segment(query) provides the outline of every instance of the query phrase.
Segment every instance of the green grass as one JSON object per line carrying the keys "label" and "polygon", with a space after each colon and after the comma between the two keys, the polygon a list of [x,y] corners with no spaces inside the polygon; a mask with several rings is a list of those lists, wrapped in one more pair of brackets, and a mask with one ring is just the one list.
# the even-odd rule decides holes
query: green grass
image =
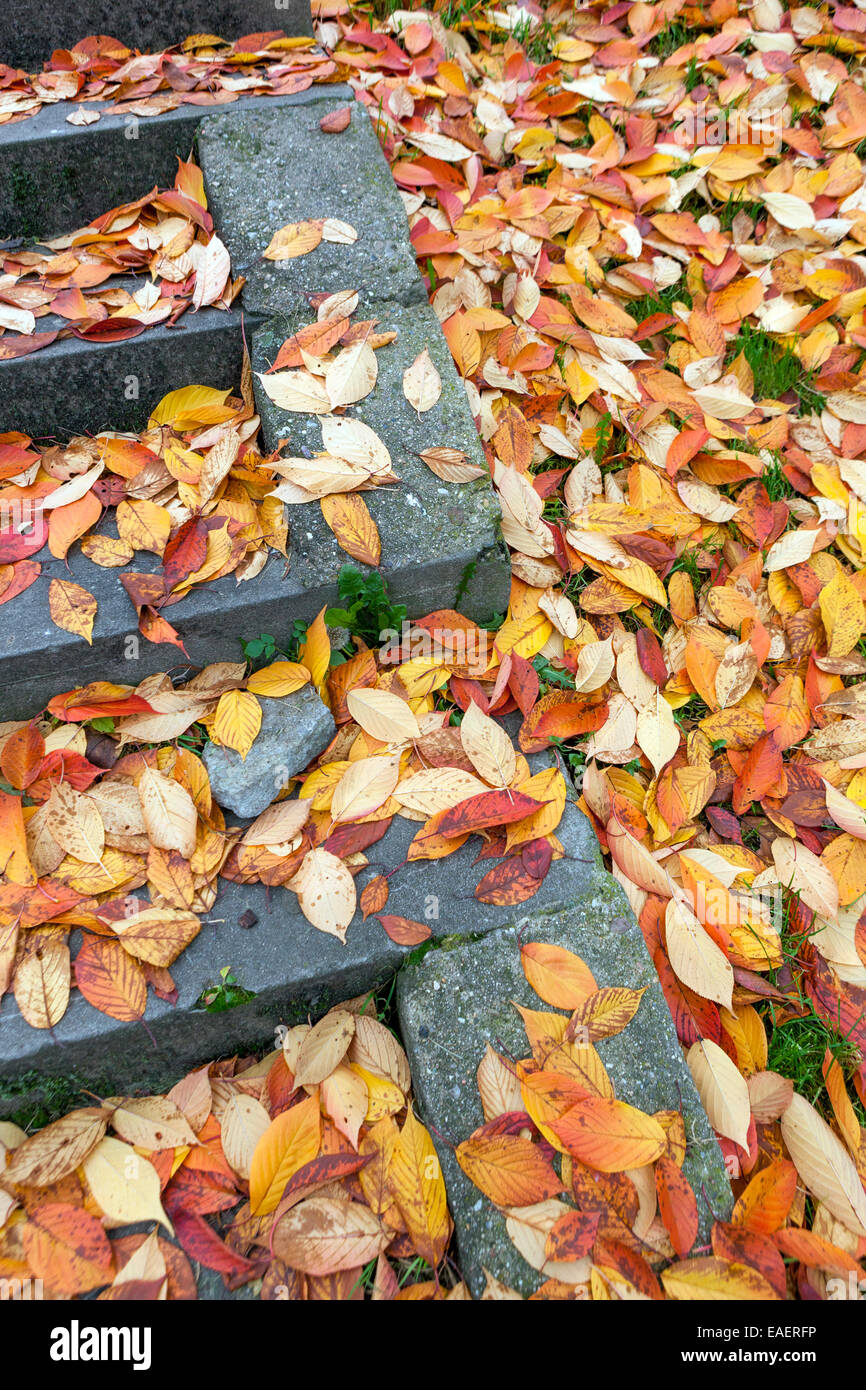
{"label": "green grass", "polygon": [[694,30],[682,20],[676,20],[671,22],[650,41],[649,48],[650,53],[661,59],[667,58],[679,49],[694,41],[696,35]]}
{"label": "green grass", "polygon": [[[825,1054],[828,1048],[848,1077],[858,1065],[859,1053],[855,1044],[832,1030],[813,1009],[807,1016],[772,1026],[769,1038],[767,1068],[791,1080],[797,1092],[830,1115],[831,1109],[826,1093],[822,1067]],[[860,1124],[866,1123],[866,1113],[855,1094],[849,1090]]]}
{"label": "green grass", "polygon": [[[794,906],[800,896],[795,891],[786,890],[780,919],[778,925],[784,966],[770,971],[770,982],[784,988],[779,972],[786,967],[794,979],[794,1002],[802,1010],[802,1016],[778,1022],[778,1004],[769,1000],[762,1014],[769,1028],[767,1069],[775,1071],[793,1082],[796,1090],[830,1117],[832,1110],[826,1091],[822,1068],[827,1049],[838,1061],[847,1079],[859,1064],[860,1052],[854,1042],[837,1031],[817,1013],[812,1001],[802,990],[798,979],[804,964],[803,949],[814,934],[810,929],[801,932],[792,922]],[[849,1091],[860,1123],[866,1122],[866,1114],[858,1098]]]}
{"label": "green grass", "polygon": [[692,298],[684,284],[678,281],[652,295],[641,296],[628,302],[627,311],[638,324],[657,314],[672,314],[673,304],[677,302],[683,303],[690,308],[692,304]]}
{"label": "green grass", "polygon": [[795,496],[795,492],[784,472],[779,452],[775,450],[771,464],[765,465],[762,475],[762,480],[770,501],[775,501]]}
{"label": "green grass", "polygon": [[678,572],[685,572],[691,581],[695,598],[698,598],[704,581],[704,577],[698,565],[696,551],[686,548],[673,565],[671,569],[671,574]]}
{"label": "green grass", "polygon": [[752,372],[754,380],[754,395],[756,399],[776,399],[792,389],[803,372],[801,363],[791,349],[786,347],[779,351],[775,340],[761,330],[745,324],[729,345],[731,361],[742,352]]}
{"label": "green grass", "polygon": [[745,212],[754,223],[758,221],[764,211],[760,202],[739,200],[730,195],[728,200],[723,207],[715,209],[715,215],[719,218],[720,226],[723,231],[730,231],[735,217],[741,212]]}
{"label": "green grass", "polygon": [[686,92],[689,93],[702,83],[703,79],[697,65],[696,59],[693,57],[689,59],[684,77]]}
{"label": "green grass", "polygon": [[753,374],[755,399],[778,399],[791,390],[797,395],[803,412],[823,411],[826,399],[812,387],[815,372],[805,372],[795,352],[788,346],[780,348],[771,335],[746,323],[729,345],[731,360],[742,352]]}
{"label": "green grass", "polygon": [[677,710],[673,710],[674,720],[685,732],[695,723],[707,716],[710,712],[709,708],[699,696],[694,695],[682,706]]}

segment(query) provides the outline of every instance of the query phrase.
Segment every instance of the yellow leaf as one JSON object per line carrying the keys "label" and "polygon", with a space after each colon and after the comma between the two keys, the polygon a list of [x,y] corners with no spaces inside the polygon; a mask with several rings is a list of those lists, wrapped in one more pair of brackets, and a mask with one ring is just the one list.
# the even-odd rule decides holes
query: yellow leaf
{"label": "yellow leaf", "polygon": [[408,703],[390,692],[373,688],[358,687],[349,691],[347,697],[347,706],[352,717],[369,736],[381,742],[392,743],[419,738],[420,732],[417,720]]}
{"label": "yellow leaf", "polygon": [[268,246],[262,254],[263,259],[278,261],[296,258],[307,254],[316,248],[322,240],[322,222],[318,220],[308,220],[288,224],[274,233]]}
{"label": "yellow leaf", "polygon": [[49,608],[52,620],[56,626],[83,638],[88,644],[92,646],[92,632],[94,620],[97,610],[97,601],[90,592],[78,585],[65,580],[51,579],[49,587]]}
{"label": "yellow leaf", "polygon": [[403,1128],[395,1145],[388,1174],[389,1182],[417,1253],[434,1268],[439,1264],[450,1240],[451,1224],[448,1212],[445,1184],[437,1154],[427,1129],[416,1119],[410,1105]]}
{"label": "yellow leaf", "polygon": [[148,428],[164,425],[175,426],[182,416],[185,423],[197,420],[203,424],[213,422],[212,413],[217,408],[223,408],[231,392],[200,385],[192,385],[172,391],[164,396],[150,416]]}
{"label": "yellow leaf", "polygon": [[299,660],[310,672],[313,683],[318,689],[325,680],[330,662],[331,650],[327,626],[324,619],[325,609],[324,606],[308,628],[305,639],[299,653]]}
{"label": "yellow leaf", "polygon": [[250,1204],[253,1215],[266,1215],[277,1208],[286,1184],[295,1173],[318,1154],[321,1128],[318,1097],[313,1095],[297,1103],[274,1119],[258,1142],[250,1166]]}
{"label": "yellow leaf", "polygon": [[849,578],[839,569],[832,580],[819,591],[819,603],[821,616],[827,636],[827,656],[835,658],[848,655],[856,644],[866,622],[866,610],[862,599]]}
{"label": "yellow leaf", "polygon": [[173,1235],[173,1228],[161,1205],[159,1176],[151,1163],[123,1141],[105,1136],[82,1163],[84,1177],[94,1199],[106,1217],[116,1224],[125,1225],[140,1221],[158,1221]]}
{"label": "yellow leaf", "polygon": [[211,729],[216,741],[237,751],[244,761],[258,734],[262,720],[262,708],[255,696],[249,692],[235,690],[222,693],[216,709]]}
{"label": "yellow leaf", "polygon": [[777,1300],[779,1296],[761,1273],[749,1266],[711,1256],[678,1261],[660,1275],[665,1289],[671,1299],[692,1301],[755,1300]]}
{"label": "yellow leaf", "polygon": [[277,661],[252,674],[247,681],[247,690],[255,694],[273,698],[286,696],[302,688],[311,678],[311,674],[307,667],[299,663],[287,661]]}
{"label": "yellow leaf", "polygon": [[120,539],[135,550],[143,550],[162,555],[169,538],[172,521],[170,512],[163,507],[144,499],[121,500],[116,509],[116,520]]}
{"label": "yellow leaf", "polygon": [[377,528],[363,499],[354,493],[330,494],[319,501],[325,522],[333,532],[341,548],[354,559],[373,567],[379,566],[381,558],[381,539]]}

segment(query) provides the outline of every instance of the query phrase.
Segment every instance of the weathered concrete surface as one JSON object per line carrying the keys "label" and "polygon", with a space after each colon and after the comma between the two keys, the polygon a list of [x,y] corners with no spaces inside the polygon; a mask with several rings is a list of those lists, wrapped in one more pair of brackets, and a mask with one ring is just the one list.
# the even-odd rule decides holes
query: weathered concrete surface
{"label": "weathered concrete surface", "polygon": [[[66,119],[73,108],[67,102],[45,106],[32,117],[0,126],[0,237],[57,236],[83,225],[112,207],[134,200],[154,186],[172,187],[177,170],[177,159],[188,159],[208,108],[186,103],[169,112],[140,118],[116,112],[113,104],[96,102],[84,107],[101,111],[99,122],[87,127],[72,126]],[[225,109],[230,118],[262,108],[276,111],[303,103],[353,101],[353,92],[349,86],[314,83],[307,91],[285,96],[263,97],[241,95]]]}
{"label": "weathered concrete surface", "polygon": [[39,70],[55,49],[68,49],[89,34],[109,34],[126,46],[153,51],[178,43],[192,33],[210,33],[231,41],[249,34],[281,30],[290,35],[307,35],[313,33],[309,0],[197,0],[185,0],[182,6],[174,0],[152,0],[120,7],[115,0],[79,0],[61,5],[40,4],[35,0],[7,0],[0,13],[0,61],[32,71]]}
{"label": "weathered concrete surface", "polygon": [[682,1109],[689,1141],[685,1170],[698,1199],[702,1238],[706,1239],[714,1212],[725,1217],[733,1202],[720,1150],[691,1079],[654,969],[636,922],[618,884],[601,866],[594,835],[588,823],[575,808],[557,832],[571,854],[581,849],[592,866],[573,866],[559,876],[560,904],[541,903],[538,897],[507,912],[513,925],[502,926],[479,941],[455,943],[452,949],[432,950],[398,976],[398,1011],[420,1117],[430,1124],[445,1178],[459,1246],[462,1274],[477,1297],[485,1284],[482,1267],[527,1296],[545,1279],[525,1262],[507,1235],[504,1218],[461,1171],[450,1145],[460,1143],[485,1122],[475,1072],[487,1045],[516,1058],[530,1055],[523,1023],[511,1000],[533,1009],[546,1008],[526,981],[520,961],[520,942],[541,941],[561,946],[578,954],[589,965],[599,986],[647,987],[636,1016],[622,1034],[596,1044],[619,1097],[651,1113],[660,1109]]}
{"label": "weathered concrete surface", "polygon": [[[421,585],[429,597],[425,611],[452,605],[459,585],[466,575],[461,611],[480,621],[506,609],[510,583],[510,563],[498,532],[499,511],[465,393],[434,312],[426,303],[407,307],[394,302],[372,300],[362,312],[378,322],[377,331],[397,331],[397,341],[377,350],[378,380],[370,395],[347,411],[371,427],[388,446],[400,484],[366,492],[363,497],[380,530],[383,544],[381,570],[395,596],[417,616]],[[290,508],[292,558],[302,574],[334,580],[347,558],[316,507]],[[322,435],[317,416],[283,411],[270,402],[258,375],[254,384],[265,446],[290,455],[323,450]],[[436,406],[419,416],[403,396],[402,375],[426,346],[442,380],[442,394]],[[464,450],[470,462],[485,468],[485,476],[467,484],[444,483],[418,457],[424,449],[443,445]],[[272,363],[283,340],[313,318],[309,310],[291,317],[279,316],[253,334],[253,371],[262,372]]]}
{"label": "weathered concrete surface", "polygon": [[[291,890],[221,882],[218,898],[199,935],[171,968],[179,996],[176,1008],[150,994],[144,1023],[120,1023],[98,1012],[73,990],[68,1010],[51,1034],[32,1029],[22,1018],[11,995],[0,1000],[0,1118],[22,1106],[22,1096],[39,1097],[56,1077],[105,1095],[132,1088],[150,1090],[172,1085],[189,1067],[215,1057],[269,1046],[277,1026],[320,1014],[336,1002],[376,987],[392,975],[408,952],[391,942],[374,916],[363,922],[359,911],[347,931],[346,945],[308,925]],[[369,864],[356,879],[359,894],[370,877],[402,865],[391,879],[387,912],[428,923],[435,939],[449,939],[494,930],[509,915],[500,908],[476,902],[471,893],[491,864],[475,864],[480,842],[474,837],[452,856],[438,861],[403,863],[418,824],[396,816],[385,837],[367,850]],[[553,865],[532,903],[552,910],[578,893],[585,865],[564,859]],[[256,993],[253,1001],[218,1014],[192,1009],[204,988],[219,983],[219,970],[231,966],[241,986]],[[575,810],[560,835],[569,852],[583,859],[591,832]],[[257,914],[258,924],[246,930],[237,921],[247,909]],[[80,1089],[71,1094],[68,1105],[80,1100]]]}
{"label": "weathered concrete surface", "polygon": [[208,743],[203,756],[213,793],[220,805],[242,818],[254,818],[268,807],[283,786],[326,748],[337,729],[331,713],[312,686],[308,685],[281,699],[258,697],[263,711],[261,728],[251,749],[244,760],[236,750]]}
{"label": "weathered concrete surface", "polygon": [[[324,134],[318,126],[324,111],[347,105],[341,98],[277,113],[260,107],[255,112],[207,116],[199,126],[198,147],[210,208],[231,255],[235,274],[245,274],[244,305],[249,311],[287,315],[308,308],[308,293],[357,288],[360,296],[358,318],[370,316],[365,306],[379,299],[408,304],[424,303],[426,296],[411,247],[405,211],[365,106],[352,104],[350,126],[340,134]],[[279,262],[260,260],[274,232],[288,223],[331,216],[350,223],[360,235],[353,245],[324,242],[306,256]]]}
{"label": "weathered concrete surface", "polygon": [[[171,329],[162,324],[147,329],[137,337],[114,343],[95,343],[72,337],[53,343],[30,356],[0,361],[0,432],[18,430],[38,437],[69,438],[72,434],[93,434],[106,429],[135,432],[145,427],[151,410],[163,395],[187,380],[218,387],[239,382],[243,355],[242,317],[237,307],[227,312],[207,307],[196,313],[189,309]],[[51,317],[37,321],[37,331],[49,331],[59,325]]]}

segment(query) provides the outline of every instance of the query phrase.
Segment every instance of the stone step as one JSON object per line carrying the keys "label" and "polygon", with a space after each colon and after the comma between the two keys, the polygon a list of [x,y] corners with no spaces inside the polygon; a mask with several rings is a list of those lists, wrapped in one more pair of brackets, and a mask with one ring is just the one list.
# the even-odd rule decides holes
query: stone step
{"label": "stone step", "polygon": [[[473,462],[484,463],[477,435],[436,317],[425,304],[409,308],[387,303],[377,307],[382,328],[397,328],[399,340],[378,351],[379,379],[373,394],[350,411],[375,429],[388,445],[400,483],[363,494],[382,539],[381,571],[393,600],[406,606],[410,618],[453,605],[462,586],[459,608],[475,621],[486,621],[507,607],[510,581],[509,559],[498,533],[498,508],[487,480],[445,485],[416,455],[423,449],[444,443],[464,450]],[[42,572],[35,584],[0,610],[0,718],[28,718],[60,690],[98,678],[136,685],[146,674],[182,664],[182,653],[138,637],[135,611],[118,578],[128,570],[147,573],[160,567],[156,556],[140,551],[126,569],[106,570],[90,562],[75,545],[65,562],[40,551]],[[338,603],[337,577],[345,563],[366,570],[339,547],[316,502],[289,508],[289,565],[274,551],[256,579],[239,584],[232,575],[197,588],[162,612],[181,634],[191,663],[241,659],[240,641],[266,633],[286,639],[296,618],[310,621],[323,606]],[[53,578],[66,578],[89,590],[98,602],[91,646],[52,624],[48,608],[48,583]],[[288,454],[322,446],[317,417],[280,411],[260,395],[265,443],[269,449],[286,439]],[[441,402],[418,419],[401,392],[402,373],[426,344],[443,379]],[[146,334],[109,352],[105,362],[119,383],[152,359],[155,372],[163,363],[158,348],[150,359]],[[201,343],[219,342],[227,355],[225,371],[190,371],[193,380],[225,387],[239,380],[240,343],[221,325]],[[269,326],[254,335],[253,358],[261,369],[272,359],[284,333]],[[152,330],[154,342],[179,334],[178,342],[198,343],[199,334],[182,336],[204,316],[187,314],[175,330]],[[147,398],[150,406],[185,376],[180,373]],[[210,311],[222,321],[231,316]],[[112,522],[102,528],[114,534]]]}
{"label": "stone step", "polygon": [[559,880],[570,888],[555,905],[540,901],[540,895],[518,908],[502,911],[500,925],[480,941],[459,941],[407,965],[398,977],[397,1003],[403,1041],[409,1056],[419,1117],[429,1126],[442,1167],[459,1248],[461,1271],[475,1297],[485,1288],[485,1268],[502,1282],[528,1297],[547,1277],[528,1265],[509,1238],[504,1217],[471,1182],[455,1159],[454,1148],[485,1122],[475,1074],[488,1044],[501,1054],[517,1059],[531,1055],[523,1023],[512,1001],[531,1009],[548,1009],[525,979],[519,947],[532,940],[564,947],[580,956],[590,968],[599,987],[623,985],[646,989],[637,1014],[624,1032],[596,1045],[619,1098],[649,1113],[664,1109],[681,1110],[689,1143],[684,1169],[697,1198],[700,1222],[698,1244],[707,1243],[713,1218],[728,1219],[733,1200],[722,1154],[693,1083],[650,956],[621,888],[603,868],[590,824],[574,810],[570,827],[557,832],[570,852],[581,852],[585,862],[579,871],[571,865]]}
{"label": "stone step", "polygon": [[309,0],[185,0],[180,6],[173,0],[158,0],[119,7],[115,0],[77,0],[71,5],[45,5],[32,0],[12,0],[0,10],[0,62],[31,71],[38,71],[56,49],[68,49],[88,35],[108,34],[130,47],[152,52],[180,42],[193,33],[209,33],[231,41],[249,34],[282,30],[289,35],[305,35],[313,32]]}
{"label": "stone step", "polygon": [[[62,236],[116,206],[135,200],[154,186],[172,187],[177,170],[177,159],[188,160],[201,123],[211,108],[185,103],[174,110],[143,117],[117,113],[112,103],[86,103],[101,113],[99,122],[85,127],[70,125],[66,117],[81,107],[63,102],[42,107],[33,117],[0,125],[0,238]],[[315,83],[305,91],[285,96],[239,96],[227,109],[231,119],[259,108],[273,110],[326,100],[351,101],[353,96],[350,86]]]}
{"label": "stone step", "polygon": [[[150,993],[144,1022],[121,1023],[99,1012],[74,990],[66,1013],[50,1034],[34,1030],[22,1017],[11,994],[0,1001],[0,1119],[65,1088],[73,1105],[85,1088],[97,1093],[148,1092],[172,1085],[188,1069],[211,1058],[273,1046],[276,1028],[321,1014],[338,1001],[376,988],[392,977],[409,952],[392,942],[374,916],[363,922],[359,911],[348,929],[346,944],[313,928],[303,916],[290,889],[220,882],[219,895],[198,936],[170,969],[179,995],[175,1007]],[[474,864],[480,845],[475,837],[445,860],[403,863],[418,824],[396,816],[384,837],[367,850],[369,864],[356,879],[358,894],[374,875],[400,867],[391,879],[386,912],[429,924],[437,945],[493,931],[513,919],[513,910],[479,903],[471,893],[491,864]],[[554,863],[531,904],[537,912],[555,914],[572,899],[595,893],[597,854],[590,826],[574,805],[569,807],[557,833],[570,856]],[[240,985],[256,994],[250,1002],[216,1014],[194,1007],[205,987],[218,983],[221,968],[231,966]],[[249,910],[259,919],[254,927],[244,929],[238,921]],[[530,759],[535,771],[548,764],[546,754]]]}
{"label": "stone step", "polygon": [[[250,264],[250,298],[241,296],[255,370],[264,372],[287,335],[314,316],[303,291],[364,290],[357,314],[378,318],[380,330],[397,330],[398,339],[377,352],[379,378],[373,393],[348,412],[369,424],[387,444],[400,484],[364,494],[382,539],[381,570],[395,602],[405,604],[410,618],[456,604],[472,619],[485,621],[508,605],[510,565],[498,531],[498,507],[487,477],[467,484],[444,484],[417,455],[438,444],[461,448],[475,464],[485,464],[468,402],[414,263],[405,214],[365,109],[354,106],[349,131],[324,137],[317,126],[323,110],[346,104],[339,94],[313,106],[206,117],[199,134],[202,163],[229,249],[244,263],[286,220],[347,213],[356,218],[359,241],[353,246],[323,244],[307,257],[265,269]],[[137,639],[135,611],[119,581],[124,570],[105,570],[89,562],[75,545],[65,563],[41,551],[42,575],[31,588],[0,610],[0,718],[28,717],[60,690],[96,678],[131,683],[177,662],[178,652]],[[62,365],[50,375],[54,348],[0,366],[0,386],[6,369],[20,368],[27,387],[1,392],[3,428],[34,429],[86,421],[86,428],[135,428],[165,391],[194,381],[235,389],[240,377],[240,312],[236,303],[231,312],[186,313],[176,329],[154,329],[110,348],[62,343],[62,361],[82,364],[73,395]],[[338,571],[350,560],[324,522],[318,502],[290,508],[289,566],[274,552],[256,579],[238,585],[232,575],[193,592],[163,612],[180,631],[193,664],[240,657],[239,641],[267,632],[283,640],[295,619],[310,620],[323,606],[336,604]],[[91,646],[53,626],[48,612],[47,580],[67,577],[92,592],[98,604]],[[285,442],[287,455],[323,447],[317,417],[277,410],[254,379],[266,450]],[[402,394],[402,374],[426,346],[443,380],[442,396],[433,408],[418,417]],[[140,385],[138,402],[123,398],[128,377],[142,375],[138,363],[151,363],[155,390]],[[157,568],[156,557],[139,552],[128,568],[141,572]],[[317,131],[324,144],[315,146],[315,180],[302,154]],[[214,321],[224,358],[208,349],[205,326]],[[394,274],[385,279],[374,269],[384,245]],[[309,179],[309,201],[296,190]],[[319,184],[330,191],[326,200],[314,193]],[[184,347],[200,340],[201,353]]]}

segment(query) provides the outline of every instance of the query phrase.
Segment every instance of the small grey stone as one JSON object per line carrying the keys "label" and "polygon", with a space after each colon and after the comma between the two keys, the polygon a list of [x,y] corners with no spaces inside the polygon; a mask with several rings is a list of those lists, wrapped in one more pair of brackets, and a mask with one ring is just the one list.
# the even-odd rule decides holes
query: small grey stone
{"label": "small grey stone", "polygon": [[301,770],[327,746],[335,731],[333,716],[310,684],[280,700],[260,697],[263,713],[261,729],[245,761],[236,750],[213,744],[207,746],[203,755],[214,795],[221,805],[243,818],[256,817],[269,805],[289,778]]}

